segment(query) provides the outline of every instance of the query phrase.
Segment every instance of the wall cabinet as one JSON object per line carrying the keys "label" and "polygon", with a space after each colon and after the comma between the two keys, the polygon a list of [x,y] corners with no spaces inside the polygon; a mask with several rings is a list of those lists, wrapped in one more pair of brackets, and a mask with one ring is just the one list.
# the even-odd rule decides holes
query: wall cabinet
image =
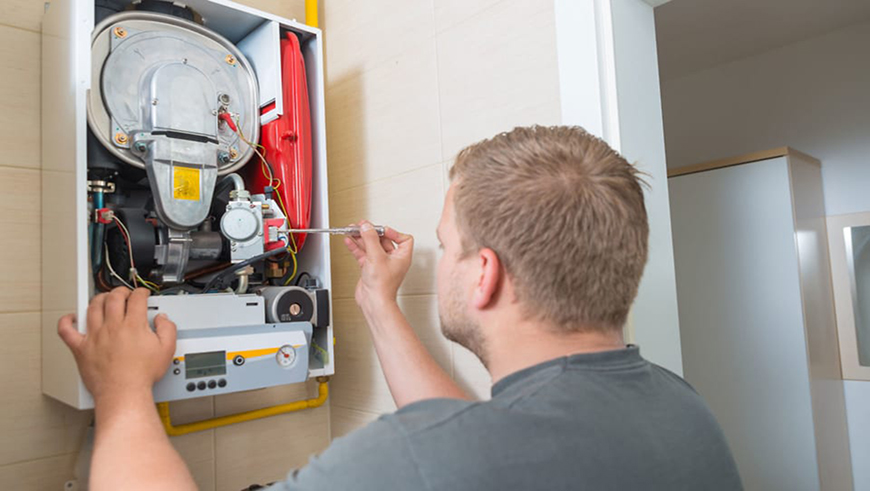
{"label": "wall cabinet", "polygon": [[709,404],[726,434],[747,490],[785,490],[852,489],[851,470],[828,255],[828,246],[819,161],[787,147],[757,154],[674,170],[669,179],[684,375]]}

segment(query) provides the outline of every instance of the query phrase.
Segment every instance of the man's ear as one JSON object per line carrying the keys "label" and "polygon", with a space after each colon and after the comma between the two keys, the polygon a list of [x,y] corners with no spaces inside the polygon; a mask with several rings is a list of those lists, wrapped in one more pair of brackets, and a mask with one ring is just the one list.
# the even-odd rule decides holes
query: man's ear
{"label": "man's ear", "polygon": [[498,298],[500,287],[503,281],[503,270],[499,259],[496,253],[492,249],[486,248],[482,248],[478,253],[479,270],[480,274],[472,296],[472,303],[475,308],[480,309],[485,309],[493,305]]}

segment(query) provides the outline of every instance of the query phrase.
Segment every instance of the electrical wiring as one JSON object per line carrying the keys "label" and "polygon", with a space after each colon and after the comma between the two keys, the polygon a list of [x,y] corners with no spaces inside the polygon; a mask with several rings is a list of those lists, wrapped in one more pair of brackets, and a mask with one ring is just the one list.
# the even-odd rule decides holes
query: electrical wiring
{"label": "electrical wiring", "polygon": [[125,286],[132,290],[135,288],[117,274],[112,265],[110,261],[109,256],[108,248],[105,248],[104,253],[105,251],[105,263],[111,275],[121,282]]}
{"label": "electrical wiring", "polygon": [[295,286],[299,286],[302,279],[307,276],[310,280],[311,279],[311,275],[307,272],[303,272],[301,273],[300,273],[294,284]]}
{"label": "electrical wiring", "polygon": [[[274,177],[274,170],[265,157],[258,149],[266,149],[261,145],[253,143],[246,138],[241,130],[241,125],[239,120],[235,120],[235,126],[228,124],[233,119],[224,113],[221,119],[227,123],[231,130],[237,133],[240,139],[252,148],[261,161],[261,170],[275,192],[278,204],[284,216],[285,223],[288,229],[292,228],[291,223],[280,193],[278,191],[282,183]],[[286,287],[297,273],[298,263],[296,256],[298,251],[293,234],[288,232],[289,241],[287,249],[293,265],[291,273],[283,283]]]}
{"label": "electrical wiring", "polygon": [[135,265],[133,257],[132,244],[131,238],[128,230],[124,224],[118,218],[113,216],[113,220],[120,229],[127,245],[129,255],[130,265],[130,278],[134,286],[134,287],[138,287],[137,281],[138,275],[136,271]]}

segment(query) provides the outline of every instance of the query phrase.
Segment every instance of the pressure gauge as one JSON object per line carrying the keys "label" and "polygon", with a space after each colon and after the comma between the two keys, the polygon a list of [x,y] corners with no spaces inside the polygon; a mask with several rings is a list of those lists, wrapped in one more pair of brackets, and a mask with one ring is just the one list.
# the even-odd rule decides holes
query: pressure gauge
{"label": "pressure gauge", "polygon": [[288,345],[283,345],[277,353],[276,358],[279,365],[286,368],[292,366],[296,359],[296,350],[292,346]]}

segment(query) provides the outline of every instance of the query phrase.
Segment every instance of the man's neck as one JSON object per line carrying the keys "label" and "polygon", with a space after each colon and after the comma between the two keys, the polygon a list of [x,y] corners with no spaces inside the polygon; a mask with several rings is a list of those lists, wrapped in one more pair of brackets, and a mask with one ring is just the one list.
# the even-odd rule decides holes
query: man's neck
{"label": "man's neck", "polygon": [[539,324],[528,324],[516,326],[508,333],[502,331],[487,341],[488,368],[494,384],[503,378],[515,372],[550,360],[574,354],[589,353],[622,349],[625,345],[621,330],[602,331],[598,330],[589,330],[581,332],[560,333],[554,329],[547,329]]}

